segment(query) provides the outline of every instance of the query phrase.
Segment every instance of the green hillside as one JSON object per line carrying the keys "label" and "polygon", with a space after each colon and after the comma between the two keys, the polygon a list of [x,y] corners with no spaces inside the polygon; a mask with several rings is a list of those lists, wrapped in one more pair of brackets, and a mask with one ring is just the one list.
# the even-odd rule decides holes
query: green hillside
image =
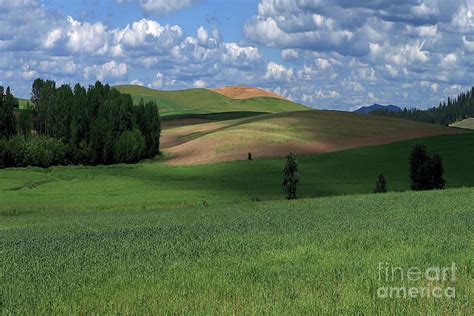
{"label": "green hillside", "polygon": [[26,108],[27,104],[30,101],[26,99],[22,99],[20,98],[18,99],[19,103],[19,108],[22,109]]}
{"label": "green hillside", "polygon": [[231,112],[237,111],[244,112],[266,112],[271,113],[304,110],[309,109],[308,107],[285,100],[266,97],[260,97],[243,100],[234,100],[215,92],[210,91],[206,89],[195,89],[171,91],[165,91],[155,90],[141,86],[127,85],[114,87],[123,93],[127,93],[132,95],[134,102],[138,103],[142,99],[155,101],[158,105],[162,115],[197,114]]}
{"label": "green hillside", "polygon": [[[144,209],[138,204],[121,212],[79,211],[68,205],[58,212],[46,210],[40,213],[3,213],[0,217],[1,306],[3,314],[189,314],[232,314],[236,315],[285,314],[389,315],[395,312],[405,315],[438,315],[447,314],[470,315],[473,309],[474,286],[473,235],[474,230],[473,189],[459,189],[440,192],[396,193],[324,198],[309,200],[250,203],[219,206],[170,209]],[[443,268],[457,265],[456,280],[452,281],[452,273],[444,281],[427,283],[425,276],[414,282],[398,277],[386,282],[378,267],[381,263],[405,269],[415,267],[423,271],[435,267]],[[456,298],[379,298],[377,290],[388,286],[413,288],[454,287]]]}
{"label": "green hillside", "polygon": [[[57,167],[45,169],[33,168],[0,170],[0,191],[2,195],[0,202],[0,210],[6,211],[14,209],[20,212],[31,212],[37,210],[94,209],[102,209],[157,208],[200,205],[205,201],[211,205],[242,202],[256,199],[263,200],[283,199],[284,195],[281,186],[283,158],[272,158],[249,161],[237,161],[208,165],[173,166],[153,161],[132,165],[119,165],[92,167],[81,166]],[[440,136],[417,140],[406,141],[380,146],[359,148],[314,156],[299,156],[301,179],[298,192],[300,197],[306,198],[346,194],[372,193],[380,171],[386,175],[389,191],[404,191],[410,189],[408,156],[413,143],[425,143],[429,150],[440,153],[444,161],[447,184],[449,188],[474,186],[474,133],[460,135]]]}

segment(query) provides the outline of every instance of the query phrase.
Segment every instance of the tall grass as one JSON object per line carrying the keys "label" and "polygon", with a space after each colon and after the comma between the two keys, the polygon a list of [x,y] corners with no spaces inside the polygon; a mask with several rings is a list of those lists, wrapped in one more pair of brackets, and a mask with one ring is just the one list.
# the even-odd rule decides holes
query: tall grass
{"label": "tall grass", "polygon": [[[127,313],[259,314],[264,313],[293,314],[468,314],[472,312],[474,292],[473,237],[474,225],[472,204],[474,189],[460,189],[441,192],[395,193],[380,195],[334,197],[309,200],[249,203],[225,206],[151,210],[144,210],[138,207],[119,212],[81,211],[65,208],[63,212],[19,213],[0,216],[0,305],[4,314]],[[456,299],[381,299],[376,296],[377,288],[388,284],[378,278],[377,266],[380,261],[405,268],[413,267],[450,266],[453,261],[458,267],[457,282],[437,285],[456,287]],[[412,286],[427,286],[421,280]]]}

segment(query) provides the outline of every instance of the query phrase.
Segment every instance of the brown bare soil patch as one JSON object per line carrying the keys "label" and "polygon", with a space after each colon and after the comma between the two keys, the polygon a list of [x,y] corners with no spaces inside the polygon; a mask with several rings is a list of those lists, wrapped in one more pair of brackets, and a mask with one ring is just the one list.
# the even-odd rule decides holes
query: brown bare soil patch
{"label": "brown bare soil patch", "polygon": [[221,88],[212,88],[208,90],[213,91],[232,99],[240,99],[240,100],[258,97],[269,97],[281,99],[285,99],[285,98],[274,93],[269,92],[265,90],[253,87],[239,86],[228,86]]}

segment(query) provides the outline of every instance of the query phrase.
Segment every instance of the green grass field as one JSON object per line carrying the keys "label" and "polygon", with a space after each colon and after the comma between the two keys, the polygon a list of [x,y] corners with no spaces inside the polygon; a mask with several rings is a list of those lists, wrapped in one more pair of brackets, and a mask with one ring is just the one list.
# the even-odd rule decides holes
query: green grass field
{"label": "green grass field", "polygon": [[142,99],[146,101],[150,100],[154,101],[158,104],[160,112],[163,116],[186,114],[199,114],[229,112],[265,112],[270,113],[292,111],[305,110],[310,108],[303,105],[284,100],[266,97],[261,97],[244,100],[234,100],[215,92],[210,91],[206,89],[195,89],[171,91],[165,91],[155,90],[140,86],[126,85],[116,87],[120,92],[131,94],[136,104]]}
{"label": "green grass field", "polygon": [[[47,169],[32,168],[0,170],[0,190],[1,194],[0,211],[9,212],[13,209],[19,212],[27,212],[53,210],[60,211],[68,209],[95,209],[104,210],[146,208],[164,208],[201,205],[205,201],[211,205],[250,201],[255,199],[266,200],[283,199],[283,194],[280,184],[284,158],[247,160],[206,165],[186,166],[172,166],[152,161],[134,165],[122,165],[91,167],[55,167]],[[299,195],[306,198],[345,194],[372,193],[378,174],[383,171],[387,179],[390,191],[405,191],[410,189],[408,157],[413,143],[425,143],[429,150],[440,153],[444,161],[446,173],[447,186],[451,188],[474,186],[474,134],[467,134],[433,137],[421,140],[407,141],[381,146],[360,148],[315,156],[299,156],[302,179],[299,188]]]}
{"label": "green grass field", "polygon": [[[283,158],[260,159],[191,166],[170,166],[159,160],[130,165],[87,167],[78,166],[0,170],[0,314],[316,314],[468,314],[473,311],[474,279],[474,212],[472,208],[474,189],[463,187],[474,186],[474,132],[361,148],[315,156],[299,156],[301,179],[298,201],[286,201],[280,185]],[[425,143],[430,151],[441,153],[445,164],[445,176],[449,190],[429,192],[392,192],[409,190],[408,157],[412,143]],[[382,262],[394,267],[427,269],[431,267],[449,267],[454,262],[458,268],[455,282],[394,280],[388,282],[379,277],[378,265]],[[377,297],[377,289],[384,286],[428,288],[456,288],[456,298],[385,299]],[[380,171],[385,173],[391,193],[380,195],[371,194]]]}
{"label": "green grass field", "polygon": [[[439,192],[374,194],[293,201],[259,202],[220,206],[168,209],[142,209],[136,206],[120,212],[76,211],[72,205],[59,212],[49,211],[32,213],[4,214],[0,218],[0,304],[3,314],[221,314],[434,314],[470,314],[473,308],[474,282],[473,240],[474,220],[472,205],[474,189],[458,189]],[[396,281],[387,282],[379,276],[378,265],[381,261],[395,267],[411,268],[448,267],[454,262],[457,267],[456,282]],[[456,298],[383,299],[376,296],[377,288],[388,286],[456,288]]]}
{"label": "green grass field", "polygon": [[462,121],[451,125],[451,126],[466,129],[474,129],[474,118],[469,118]]}

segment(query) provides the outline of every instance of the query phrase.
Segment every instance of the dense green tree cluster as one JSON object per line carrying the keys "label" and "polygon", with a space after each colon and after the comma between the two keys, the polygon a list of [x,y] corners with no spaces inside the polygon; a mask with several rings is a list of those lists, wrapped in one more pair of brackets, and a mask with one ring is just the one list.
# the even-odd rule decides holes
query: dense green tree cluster
{"label": "dense green tree cluster", "polygon": [[[157,105],[152,101],[134,106],[131,96],[98,82],[87,89],[78,84],[72,89],[68,84],[57,87],[54,81],[38,79],[32,85],[31,108],[18,110],[18,103],[8,90],[3,95],[0,105],[2,123],[0,127],[0,166],[40,166],[44,167],[56,164],[85,164],[89,165],[136,162],[146,158],[151,158],[159,153],[161,127]],[[17,115],[15,119],[15,107]]]}
{"label": "dense green tree cluster", "polygon": [[446,126],[451,124],[474,116],[474,86],[471,90],[461,94],[455,99],[448,98],[448,100],[440,103],[438,107],[431,108],[427,110],[411,109],[406,108],[399,112],[393,112],[385,110],[379,110],[371,112],[371,114],[387,116],[414,120],[429,123],[437,124]]}

